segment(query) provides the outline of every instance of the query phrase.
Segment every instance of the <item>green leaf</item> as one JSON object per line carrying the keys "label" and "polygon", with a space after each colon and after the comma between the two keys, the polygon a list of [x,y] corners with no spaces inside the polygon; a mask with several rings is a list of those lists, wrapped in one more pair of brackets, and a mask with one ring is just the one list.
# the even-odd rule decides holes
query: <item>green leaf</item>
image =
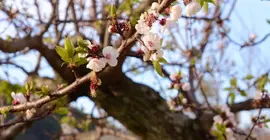
{"label": "green leaf", "polygon": [[192,58],[190,63],[191,65],[195,65],[196,63],[196,59],[194,58]]}
{"label": "green leaf", "polygon": [[230,85],[234,87],[237,87],[237,82],[236,78],[232,78],[230,81]]}
{"label": "green leaf", "polygon": [[254,78],[254,76],[250,74],[249,74],[243,79],[248,80],[250,80]]}
{"label": "green leaf", "polygon": [[41,88],[44,95],[45,93],[45,95],[49,93],[49,89],[48,86],[42,86],[42,88]]}
{"label": "green leaf", "polygon": [[247,94],[244,90],[240,90],[240,94],[241,96],[245,96],[246,98]]}
{"label": "green leaf", "polygon": [[229,95],[230,100],[229,104],[231,105],[234,104],[235,98],[235,93],[231,92]]}
{"label": "green leaf", "polygon": [[153,65],[156,71],[159,75],[163,77],[162,69],[160,63],[157,61],[153,61]]}
{"label": "green leaf", "polygon": [[88,62],[86,58],[82,58],[78,57],[78,54],[77,54],[73,57],[73,61],[77,67],[78,66],[88,63],[86,62]]}
{"label": "green leaf", "polygon": [[115,17],[116,15],[116,7],[112,4],[110,7],[110,15],[111,17]]}
{"label": "green leaf", "polygon": [[55,112],[62,115],[66,115],[68,112],[68,108],[66,107],[61,107],[57,109],[56,108]]}
{"label": "green leaf", "polygon": [[[88,49],[86,48],[88,48],[88,44],[86,40],[83,40],[80,36],[77,40],[77,45],[80,47]],[[77,46],[77,48],[78,48],[78,47]]]}
{"label": "green leaf", "polygon": [[167,59],[165,59],[162,57],[163,58],[159,58],[158,62],[166,64],[169,63],[165,60]]}
{"label": "green leaf", "polygon": [[72,42],[69,38],[66,38],[65,40],[65,44],[64,44],[66,52],[67,52],[69,58],[72,58],[75,52],[74,50],[74,46]]}
{"label": "green leaf", "polygon": [[205,1],[203,7],[206,13],[208,13],[208,3],[206,2]]}
{"label": "green leaf", "polygon": [[75,50],[77,53],[87,53],[87,49],[84,48],[79,46],[80,47],[76,47]]}
{"label": "green leaf", "polygon": [[67,53],[65,49],[59,46],[56,46],[56,49],[55,47],[56,51],[63,61],[68,62],[70,62],[70,60]]}
{"label": "green leaf", "polygon": [[231,87],[227,87],[223,89],[226,91],[230,91],[235,90]]}
{"label": "green leaf", "polygon": [[204,3],[204,0],[199,0],[199,2],[201,6],[202,7]]}

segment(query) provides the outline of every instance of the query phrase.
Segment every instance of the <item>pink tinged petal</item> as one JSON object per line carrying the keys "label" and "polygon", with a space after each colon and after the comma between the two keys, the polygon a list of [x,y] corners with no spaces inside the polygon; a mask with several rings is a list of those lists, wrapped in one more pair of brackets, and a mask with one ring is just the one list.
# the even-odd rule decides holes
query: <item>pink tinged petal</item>
{"label": "pink tinged petal", "polygon": [[117,65],[118,61],[117,59],[112,59],[108,61],[108,64],[113,67]]}

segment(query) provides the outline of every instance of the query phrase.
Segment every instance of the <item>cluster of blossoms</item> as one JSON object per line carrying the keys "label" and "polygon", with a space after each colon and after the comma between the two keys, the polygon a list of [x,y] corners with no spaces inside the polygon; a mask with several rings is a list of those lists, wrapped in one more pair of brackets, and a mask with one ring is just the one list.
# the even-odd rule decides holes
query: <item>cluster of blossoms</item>
{"label": "cluster of blossoms", "polygon": [[[161,39],[158,34],[151,32],[154,23],[157,22],[162,26],[162,31],[171,26],[182,16],[182,9],[180,5],[175,5],[165,9],[164,11],[161,11],[165,14],[170,16],[168,18],[160,17],[159,13],[159,9],[160,5],[156,2],[153,2],[155,3],[152,3],[151,7],[148,11],[141,14],[140,18],[135,26],[135,28],[138,33],[144,35],[142,36],[141,45],[142,45],[139,52],[143,52],[143,60],[145,61],[149,60],[154,61],[159,61],[159,59],[163,57],[163,51],[159,49],[161,49]],[[193,1],[186,5],[186,12],[187,16],[191,16],[195,14],[201,10],[201,5],[197,2]]]}
{"label": "cluster of blossoms", "polygon": [[[11,95],[11,96],[13,99],[12,104],[15,105],[19,104],[23,104],[27,102],[27,100],[23,93],[16,93],[12,92]],[[36,113],[36,109],[33,108],[31,109],[26,110],[25,115],[26,115],[26,119],[29,119],[33,117],[34,113]]]}
{"label": "cluster of blossoms", "polygon": [[187,82],[181,82],[182,78],[183,80],[183,76],[180,72],[178,73],[174,73],[170,75],[170,78],[172,81],[170,88],[172,89],[173,88],[179,90],[185,91],[186,92],[190,90],[191,88],[189,83]]}
{"label": "cluster of blossoms", "polygon": [[111,46],[104,47],[101,51],[101,49],[99,45],[92,43],[89,41],[87,41],[89,51],[87,52],[89,53],[78,53],[79,57],[86,58],[87,58],[88,63],[86,67],[94,71],[94,72],[98,72],[102,70],[106,65],[107,63],[111,66],[113,67],[117,65],[118,60],[117,59],[119,55],[119,53],[116,49]]}
{"label": "cluster of blossoms", "polygon": [[140,49],[143,53],[143,57],[144,61],[150,60],[153,61],[157,61],[161,58],[163,57],[163,51],[159,49],[161,49],[161,39],[158,34],[151,32],[152,27],[155,22],[159,22],[160,26],[166,27],[173,22],[176,22],[181,16],[182,10],[180,5],[176,5],[171,7],[164,11],[168,13],[169,13],[170,17],[166,19],[167,18],[159,18],[159,14],[158,10],[160,5],[156,2],[154,2],[151,7],[148,11],[143,13],[135,26],[135,30],[136,29],[138,33],[143,35],[142,38],[141,42],[140,42],[142,45]]}
{"label": "cluster of blossoms", "polygon": [[[231,137],[233,133],[232,128],[234,128],[237,124],[235,120],[235,116],[234,115],[230,110],[230,108],[226,105],[219,107],[220,111],[219,109],[220,114],[213,117],[215,118],[213,118],[214,122],[212,128],[213,131],[222,131],[218,129],[220,128],[219,126],[225,127],[226,129],[226,135]],[[233,139],[232,137],[231,139]]]}

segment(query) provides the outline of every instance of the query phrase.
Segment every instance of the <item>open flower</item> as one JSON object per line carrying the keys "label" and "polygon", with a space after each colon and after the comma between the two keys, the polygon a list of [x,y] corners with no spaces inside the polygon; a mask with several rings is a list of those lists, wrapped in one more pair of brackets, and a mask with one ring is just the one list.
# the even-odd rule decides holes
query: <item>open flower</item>
{"label": "open flower", "polygon": [[136,25],[135,26],[136,31],[141,34],[145,34],[149,32],[150,30],[151,29],[143,19],[140,19]]}
{"label": "open flower", "polygon": [[27,101],[23,93],[18,93],[12,92],[11,95],[14,101],[14,102],[18,102],[20,104],[26,103]]}
{"label": "open flower", "polygon": [[95,58],[90,57],[86,59],[89,61],[89,62],[86,67],[93,70],[93,71],[98,72],[102,70],[106,65],[107,60],[104,58],[99,58],[101,59]]}
{"label": "open flower", "polygon": [[191,17],[193,15],[197,13],[201,10],[201,5],[197,2],[192,2],[187,5],[185,10],[186,14],[187,17]]}
{"label": "open flower", "polygon": [[173,21],[177,21],[182,15],[182,9],[180,5],[175,5],[171,7],[170,12],[170,16]]}
{"label": "open flower", "polygon": [[114,67],[115,66],[116,66],[118,61],[117,60],[118,55],[119,57],[119,52],[114,48],[110,46],[108,46],[104,48],[103,49],[102,51],[103,55],[107,61],[109,65]]}
{"label": "open flower", "polygon": [[146,47],[150,50],[156,50],[160,49],[161,45],[160,44],[160,37],[156,34],[150,32],[148,33],[142,37],[142,39]]}

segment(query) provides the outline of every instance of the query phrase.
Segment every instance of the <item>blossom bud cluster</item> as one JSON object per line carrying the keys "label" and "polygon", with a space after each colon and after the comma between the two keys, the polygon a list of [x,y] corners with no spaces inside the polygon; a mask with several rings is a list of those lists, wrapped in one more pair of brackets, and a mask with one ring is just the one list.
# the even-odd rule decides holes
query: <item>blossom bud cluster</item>
{"label": "blossom bud cluster", "polygon": [[217,126],[224,126],[226,127],[226,131],[227,135],[231,135],[232,129],[233,128],[237,125],[236,120],[235,122],[235,117],[234,113],[231,112],[229,107],[226,105],[219,107],[220,114],[213,117],[214,122],[212,128],[212,130],[219,131]]}
{"label": "blossom bud cluster", "polygon": [[187,92],[191,89],[190,84],[191,83],[185,82],[181,82],[182,78],[183,80],[183,75],[180,73],[172,73],[170,76],[170,78],[172,81],[170,88],[175,88],[173,89],[181,90]]}

